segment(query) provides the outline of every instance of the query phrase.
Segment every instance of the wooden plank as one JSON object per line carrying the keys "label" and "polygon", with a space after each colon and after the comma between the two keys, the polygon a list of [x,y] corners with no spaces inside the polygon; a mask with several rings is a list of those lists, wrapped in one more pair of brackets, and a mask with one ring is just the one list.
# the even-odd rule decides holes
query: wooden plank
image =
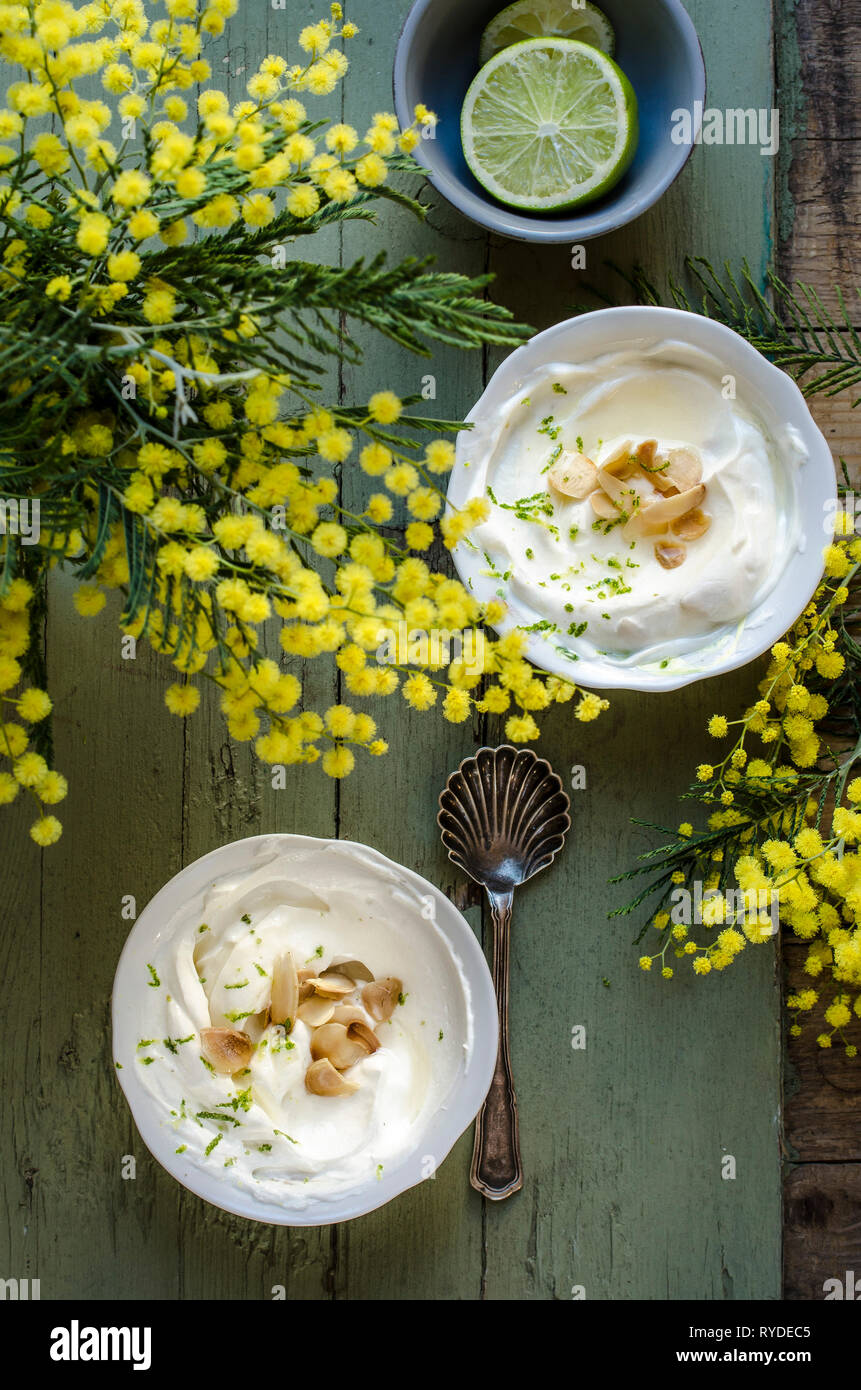
{"label": "wooden plank", "polygon": [[850,477],[857,486],[861,481],[861,440],[859,436],[859,426],[858,409],[853,409],[851,392],[834,398],[814,397],[810,402],[810,408],[815,420],[827,440],[838,468],[841,460],[845,460]]}
{"label": "wooden plank", "polygon": [[[607,907],[622,900],[605,883],[653,841],[629,825],[631,815],[675,825],[684,817],[677,799],[703,755],[705,719],[714,711],[739,709],[754,688],[755,670],[658,698],[615,693],[609,713],[594,726],[576,726],[563,711],[539,746],[562,772],[575,761],[586,765],[590,789],[575,798],[575,831],[559,867],[534,883],[514,909],[513,1054],[521,1105],[526,1183],[523,1194],[487,1213],[486,1297],[569,1298],[574,1285],[584,1285],[587,1298],[765,1298],[778,1296],[780,1231],[778,994],[773,951],[753,954],[704,989],[679,962],[679,979],[666,985],[637,971],[631,923],[606,923]],[[773,165],[754,148],[703,146],[662,201],[632,226],[589,246],[587,271],[572,274],[569,249],[494,243],[491,258],[500,299],[541,328],[582,299],[581,281],[601,279],[605,257],[625,267],[640,261],[657,276],[680,269],[686,251],[720,260],[745,255],[759,274],[770,258]],[[709,105],[773,105],[769,2],[720,5],[698,0],[688,6],[702,39],[709,76]],[[735,1087],[717,1061],[730,1039],[734,1056],[745,1058],[745,1087]],[[571,1027],[582,1022],[588,1028],[585,1054],[570,1050]],[[721,1157],[727,1152],[737,1158],[737,1180],[721,1180]]]}
{"label": "wooden plank", "polygon": [[[331,836],[336,822],[336,789],[317,767],[291,767],[285,789],[273,790],[270,770],[255,756],[252,743],[234,743],[211,690],[199,715],[187,723],[184,762],[183,855],[185,863],[230,840],[275,831]],[[275,1286],[283,1286],[287,1299],[319,1299],[331,1296],[333,1247],[331,1230],[267,1227],[216,1210],[191,1193],[181,1193],[179,1230],[181,1291],[184,1298],[269,1298]],[[223,37],[207,49],[216,85],[227,93],[232,103],[246,98],[245,85],[265,55],[273,52],[299,62],[297,36],[302,26],[319,18],[319,0],[291,1],[286,11],[266,5],[243,6],[229,24]],[[313,662],[294,662],[291,668],[303,683],[303,707],[323,710],[336,699],[336,679],[331,663],[324,658]],[[296,245],[296,256],[338,264],[341,238],[336,227]],[[266,654],[288,668],[278,641],[279,622],[266,634]],[[338,373],[334,368],[321,379],[324,399],[337,399]],[[321,111],[331,112],[333,98],[319,104]]]}
{"label": "wooden plank", "polygon": [[[482,1212],[480,1199],[468,1186],[471,1132],[434,1177],[387,1208],[337,1230],[337,1296],[352,1298],[476,1298],[480,1288]],[[368,843],[444,887],[454,884],[456,876],[442,849],[435,826],[436,800],[447,776],[476,745],[479,721],[456,727],[445,723],[438,708],[423,714],[410,711],[399,694],[369,703],[342,691],[345,702],[374,715],[391,748],[383,759],[360,757],[356,772],[339,787],[339,835]],[[390,388],[403,395],[419,392],[423,376],[434,375],[438,398],[421,405],[421,414],[461,419],[483,390],[482,355],[435,346],[431,358],[416,357],[381,339],[360,332],[355,335],[367,350],[364,365],[343,370],[343,394],[348,404],[365,402],[376,389]],[[343,253],[347,262],[385,247],[392,263],[411,255],[436,254],[439,267],[476,275],[484,270],[485,238],[434,197],[428,225],[420,225],[404,210],[382,205],[377,228],[344,226]],[[391,74],[396,36],[407,8],[403,0],[356,0],[349,10],[361,33],[349,46],[354,67],[346,82],[345,117],[363,134],[374,112],[391,108]],[[346,506],[361,510],[378,484],[349,463],[344,466],[343,489]],[[421,1249],[422,1258],[411,1263],[407,1284],[400,1252]],[[480,931],[480,913],[469,914]]]}
{"label": "wooden plank", "polygon": [[861,136],[861,4],[856,0],[831,0],[827,5],[815,0],[779,0],[784,45],[778,50],[779,96],[784,121],[782,159],[786,189],[781,221],[780,261],[783,277],[813,284],[831,311],[837,310],[834,283],[840,284],[853,301],[853,318],[857,325],[861,318],[855,288],[861,279],[857,230],[861,205],[861,162],[858,155]]}
{"label": "wooden plank", "polygon": [[792,1169],[785,1184],[785,1219],[784,1232],[785,1266],[784,1299],[808,1301],[851,1297],[855,1301],[861,1298],[861,1237],[859,1233],[859,1211],[861,1207],[861,1163],[822,1164],[813,1162]]}
{"label": "wooden plank", "polygon": [[[210,693],[196,719],[185,725],[167,714],[162,695],[176,672],[142,646],[137,662],[120,661],[115,609],[88,626],[72,614],[69,583],[56,585],[49,655],[57,714],[57,759],[71,783],[63,840],[45,855],[43,930],[41,1156],[36,1188],[41,1214],[40,1268],[52,1271],[43,1281],[43,1297],[269,1297],[274,1284],[284,1284],[290,1297],[324,1297],[331,1282],[329,1232],[270,1231],[215,1210],[181,1189],[150,1159],[111,1077],[108,1002],[114,968],[129,924],[119,918],[120,893],[134,893],[139,908],[184,864],[227,840],[276,828],[331,835],[334,824],[334,793],[313,770],[300,770],[286,791],[276,794],[248,746],[233,747]],[[260,7],[237,18],[222,46],[208,49],[216,82],[239,101],[252,68],[268,51],[281,51],[287,23],[294,41],[299,25],[316,17],[316,3],[286,15]],[[334,689],[332,673],[308,671],[304,693],[311,706],[330,704]],[[338,260],[337,232],[315,239],[318,256]],[[137,1159],[135,1181],[119,1178],[122,1155]]]}
{"label": "wooden plank", "polygon": [[[179,1192],[145,1151],[115,1080],[111,1053],[109,1001],[116,962],[131,923],[121,917],[121,895],[134,895],[138,910],[180,866],[182,725],[165,717],[163,674],[154,655],[142,645],[135,660],[121,660],[116,601],[94,620],[79,620],[72,607],[73,582],[69,576],[56,576],[49,607],[48,659],[54,703],[57,765],[69,779],[71,793],[60,809],[65,831],[59,843],[44,854],[41,933],[40,1070],[39,1098],[41,1150],[36,1188],[40,1211],[39,1260],[43,1298],[175,1297],[178,1292],[175,1233]],[[123,1160],[128,1154],[137,1160],[136,1177],[123,1179]]]}
{"label": "wooden plank", "polygon": [[[823,5],[811,0],[786,1],[779,6],[785,43],[777,58],[782,101],[793,111],[792,144],[784,164],[786,191],[779,265],[782,278],[812,283],[832,313],[838,309],[833,287],[837,281],[848,294],[855,323],[861,318],[853,291],[859,280],[857,227],[861,205],[858,100],[861,90],[861,6],[854,0]],[[823,1051],[816,1043],[817,1027],[811,1026],[797,1039],[788,1039],[786,1062],[785,1140],[790,1156],[807,1161],[787,1174],[785,1191],[784,1286],[786,1299],[822,1298],[824,1280],[861,1266],[861,1239],[857,1219],[861,1180],[857,1106],[861,1083],[857,1065],[838,1047]],[[854,481],[861,479],[861,455],[850,395],[829,400],[815,397],[810,407],[836,458],[844,458]],[[787,993],[811,983],[802,970],[807,949],[790,937],[784,951]],[[823,987],[824,1006],[831,994]]]}
{"label": "wooden plank", "polygon": [[26,1280],[39,1279],[38,1238],[41,1208],[40,1200],[43,1110],[40,1103],[41,928],[42,853],[27,834],[35,815],[33,803],[20,792],[15,804],[1,808],[0,829],[4,846],[1,855],[4,906],[0,934],[0,975],[7,984],[4,1024],[14,1044],[14,1064],[11,1045],[7,1050],[7,1065],[13,1065],[18,1082],[6,1090],[6,1121],[0,1134],[0,1167],[6,1179],[0,1190],[0,1256],[4,1277]]}
{"label": "wooden plank", "polygon": [[[839,990],[821,977],[816,986],[820,994],[820,1006],[812,1016],[819,1024],[805,1027],[801,1037],[788,1039],[785,1123],[786,1140],[791,1157],[806,1162],[861,1162],[861,1127],[858,1122],[858,1108],[861,1095],[861,1071],[856,1060],[847,1058],[838,1040],[831,1049],[819,1048],[815,1038],[824,1027],[822,1012]],[[788,942],[784,951],[787,993],[810,987],[813,982],[802,970],[807,951],[803,944]],[[861,1247],[859,1243],[859,1273],[861,1269]]]}
{"label": "wooden plank", "polygon": [[[861,112],[852,96],[861,88],[861,7],[856,0],[797,0],[793,7],[801,64],[801,80],[807,106],[808,132],[814,137],[837,143],[861,139]],[[839,185],[834,191],[836,196],[841,191]]]}
{"label": "wooden plank", "polygon": [[[654,207],[628,227],[586,244],[586,268],[571,270],[571,247],[543,247],[494,238],[491,266],[515,315],[541,327],[590,301],[589,288],[594,286],[625,303],[624,284],[607,267],[608,260],[627,270],[640,263],[660,285],[668,271],[682,279],[685,255],[706,256],[718,267],[726,258],[737,265],[746,256],[755,276],[761,277],[770,259],[774,234],[774,160],[762,156],[757,146],[702,145],[697,147],[674,185]],[[719,9],[701,0],[693,0],[686,5],[697,27],[706,60],[709,106],[723,109],[740,106],[771,109],[774,99],[771,59],[770,0],[724,0]]]}
{"label": "wooden plank", "polygon": [[[861,250],[857,233],[858,215],[861,210],[861,139],[819,140],[806,138],[795,143],[791,180],[795,214],[793,234],[783,255],[784,277],[812,284],[832,314],[838,317],[840,310],[834,289],[835,285],[842,289],[855,325],[861,321],[861,310],[855,290],[861,279]],[[860,77],[854,90],[861,91]]]}

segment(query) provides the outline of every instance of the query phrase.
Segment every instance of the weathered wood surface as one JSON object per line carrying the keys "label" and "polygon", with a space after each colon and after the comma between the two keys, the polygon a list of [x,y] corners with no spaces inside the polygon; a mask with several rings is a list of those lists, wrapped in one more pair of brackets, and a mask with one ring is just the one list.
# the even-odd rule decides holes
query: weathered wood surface
{"label": "weathered wood surface", "polygon": [[[831,1049],[821,1049],[815,1041],[821,1029],[823,1009],[837,993],[837,989],[820,978],[817,985],[822,999],[812,1021],[799,1038],[789,1038],[787,1048],[787,1079],[785,1109],[785,1137],[790,1156],[807,1164],[861,1163],[861,1072],[855,1059],[847,1058],[838,1040]],[[808,951],[801,943],[787,943],[784,950],[787,993],[810,987],[811,980],[802,969]],[[861,1230],[859,1226],[857,1251],[861,1273]]]}
{"label": "weathered wood surface", "polygon": [[[792,115],[783,132],[796,137],[784,149],[786,196],[782,209],[779,267],[784,280],[811,283],[832,312],[839,310],[833,285],[843,287],[855,325],[861,324],[861,308],[854,290],[861,280],[861,119],[861,3],[857,0],[788,0],[783,6],[783,43],[778,52],[781,110]],[[822,1299],[824,1280],[861,1267],[861,1083],[857,1061],[848,1060],[840,1047],[822,1051],[815,1042],[818,1028],[808,1027],[800,1038],[787,1040],[785,1138],[788,1156],[803,1166],[788,1168],[785,1186],[784,1297],[794,1299]],[[861,449],[858,417],[849,394],[830,400],[815,398],[811,408],[837,459],[844,458],[854,483],[861,483]],[[788,943],[784,953],[787,992],[810,983],[802,968],[806,950],[799,944]]]}
{"label": "weathered wood surface", "polygon": [[791,1171],[785,1186],[784,1244],[786,1266],[784,1296],[787,1300],[861,1299],[861,1262],[859,1258],[859,1214],[861,1210],[861,1163],[804,1164]]}
{"label": "weathered wood surface", "polygon": [[840,285],[853,300],[853,322],[861,323],[861,307],[854,289],[861,281],[861,241],[858,234],[858,215],[861,204],[861,8],[860,0],[781,0],[785,26],[778,70],[783,80],[780,103],[784,124],[783,166],[788,180],[781,221],[781,259],[783,276],[812,284],[830,309],[836,309],[834,285]]}
{"label": "weathered wood surface", "polygon": [[[179,866],[229,838],[274,829],[358,838],[413,866],[466,903],[470,893],[439,850],[434,821],[436,796],[448,772],[495,728],[445,726],[437,715],[410,716],[398,701],[378,711],[393,751],[336,788],[315,769],[299,770],[288,791],[274,792],[246,748],[231,748],[217,711],[208,707],[186,726],[168,718],[162,703],[170,674],[146,657],[124,663],[107,615],[87,627],[72,618],[68,589],[58,584],[47,634],[57,712],[58,760],[72,781],[64,838],[45,858],[1,820],[13,888],[2,944],[17,1079],[9,1125],[2,1136],[7,1193],[2,1214],[5,1273],[42,1277],[42,1297],[261,1298],[283,1283],[290,1298],[568,1299],[579,1285],[589,1298],[777,1298],[780,1292],[779,997],[774,955],[765,947],[722,977],[696,983],[686,970],[670,985],[637,971],[633,922],[607,922],[607,910],[622,899],[606,882],[651,841],[629,824],[632,814],[674,825],[683,817],[676,799],[702,755],[708,714],[740,707],[754,686],[752,671],[660,699],[618,695],[602,722],[584,727],[559,710],[540,745],[564,777],[573,763],[586,765],[589,788],[575,794],[573,837],[556,867],[520,894],[514,911],[512,1042],[527,1180],[520,1196],[487,1210],[468,1184],[470,1139],[464,1138],[436,1177],[383,1210],[342,1227],[303,1232],[262,1227],[219,1213],[177,1187],[146,1154],[111,1075],[107,999],[128,924],[120,919],[120,894],[134,892],[140,907]],[[590,247],[587,273],[574,275],[566,248],[540,249],[489,239],[430,194],[426,228],[387,208],[378,233],[351,227],[319,252],[347,259],[380,244],[394,256],[435,250],[443,267],[497,272],[496,297],[539,328],[561,318],[606,257],[677,270],[685,252],[746,258],[761,272],[774,235],[773,165],[752,148],[699,148],[675,188],[635,226]],[[689,0],[706,51],[712,104],[772,106],[771,0]],[[437,374],[440,415],[464,414],[481,391],[491,363],[438,351],[427,368],[384,344],[371,343],[363,370],[343,374],[342,396],[362,398],[381,385],[408,392],[426,369]],[[390,102],[390,61],[407,0],[356,0],[349,12],[361,28],[343,100],[346,117],[358,122]],[[213,64],[234,96],[245,81],[237,69],[283,47],[318,5],[289,3],[286,13],[244,4]],[[309,702],[333,698],[335,678],[315,668],[306,674]],[[120,1179],[122,1155],[137,1155],[137,1179]],[[571,1028],[587,1027],[586,1051],[571,1050]],[[725,1155],[736,1158],[737,1178],[720,1177]]]}

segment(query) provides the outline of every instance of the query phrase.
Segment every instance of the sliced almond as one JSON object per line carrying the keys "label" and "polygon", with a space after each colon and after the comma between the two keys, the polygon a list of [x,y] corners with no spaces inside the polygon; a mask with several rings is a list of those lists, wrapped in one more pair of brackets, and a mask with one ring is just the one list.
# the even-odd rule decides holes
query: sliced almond
{"label": "sliced almond", "polygon": [[359,1044],[368,1054],[373,1054],[381,1045],[376,1035],[363,1020],[354,1020],[347,1027],[347,1036],[350,1041]]}
{"label": "sliced almond", "polygon": [[375,977],[368,967],[361,961],[353,959],[337,960],[336,958],[328,968],[321,973],[321,978],[325,978],[331,974],[339,974],[347,977],[354,981],[373,982]]}
{"label": "sliced almond", "polygon": [[403,988],[401,981],[393,977],[387,977],[372,984],[366,985],[362,992],[362,999],[365,1006],[375,1021],[380,1022],[387,1020],[391,1017],[397,1004]]}
{"label": "sliced almond", "polygon": [[247,1066],[251,1059],[254,1049],[254,1045],[250,1037],[243,1031],[228,1027],[211,1027],[200,1030],[200,1041],[203,1055],[215,1071],[220,1074],[231,1075]]}
{"label": "sliced almond", "polygon": [[711,524],[711,517],[699,508],[695,508],[684,516],[671,523],[671,531],[682,540],[691,541],[698,539],[707,532]]}
{"label": "sliced almond", "polygon": [[670,451],[667,458],[667,466],[664,472],[665,478],[683,494],[701,482],[702,476],[702,462],[698,453],[691,448],[678,448]]}
{"label": "sliced almond", "polygon": [[662,493],[666,493],[672,490],[678,490],[668,475],[668,461],[657,455],[657,440],[647,440],[640,445],[637,453],[637,457],[640,476],[650,483],[654,489]]}
{"label": "sliced almond", "polygon": [[313,977],[309,982],[317,994],[327,998],[340,1000],[355,990],[355,982],[347,976],[334,971],[330,974],[325,974],[319,977]]}
{"label": "sliced almond", "polygon": [[272,987],[270,1009],[270,1018],[273,1023],[284,1025],[289,1033],[297,1014],[299,999],[299,983],[296,967],[291,953],[287,952],[274,963],[272,975]]}
{"label": "sliced almond", "polygon": [[364,1011],[356,1005],[337,1005],[332,1015],[332,1021],[348,1026],[355,1021],[366,1023],[366,1016]]}
{"label": "sliced almond", "polygon": [[643,506],[637,515],[633,516],[625,528],[625,536],[631,538],[658,533],[678,518],[699,507],[705,495],[706,488],[701,484],[675,496],[663,496]]}
{"label": "sliced almond", "polygon": [[306,967],[298,969],[297,974],[299,985],[299,1002],[301,1003],[314,994],[313,985],[309,982],[316,977],[316,971]]}
{"label": "sliced almond", "polygon": [[656,557],[660,565],[665,569],[669,570],[680,566],[686,559],[686,550],[684,545],[664,541],[656,543],[654,548]]}
{"label": "sliced almond", "polygon": [[590,495],[589,501],[594,513],[598,518],[606,520],[620,520],[620,511],[603,490],[599,489]]}
{"label": "sliced almond", "polygon": [[594,462],[582,453],[563,453],[548,473],[548,483],[560,494],[578,500],[585,499],[596,486],[597,470]]}
{"label": "sliced almond", "polygon": [[622,538],[626,541],[634,540],[645,537],[664,535],[668,529],[668,523],[661,519],[659,514],[656,518],[649,519],[654,506],[647,503],[639,512],[626,523],[622,530]]}
{"label": "sliced almond", "polygon": [[622,479],[601,467],[596,471],[599,484],[604,491],[621,510],[630,513],[634,504],[634,499],[637,493],[629,480]]}
{"label": "sliced almond", "polygon": [[348,1029],[341,1023],[329,1022],[315,1030],[311,1039],[310,1050],[313,1060],[327,1058],[337,1070],[346,1070],[367,1054],[369,1050],[361,1040],[348,1036]]}
{"label": "sliced almond", "polygon": [[647,471],[654,468],[657,453],[658,443],[657,439],[649,439],[641,443],[636,449],[635,454],[636,459],[639,466]]}
{"label": "sliced almond", "polygon": [[348,1080],[340,1074],[327,1058],[321,1058],[310,1065],[305,1076],[305,1086],[310,1093],[320,1096],[341,1096],[353,1093],[358,1089],[358,1083]]}
{"label": "sliced almond", "polygon": [[636,462],[631,441],[629,439],[616,448],[611,455],[599,465],[601,470],[617,478],[624,480],[632,476],[636,470]]}
{"label": "sliced almond", "polygon": [[315,994],[298,1005],[297,1016],[303,1023],[312,1028],[319,1028],[331,1019],[336,1005],[332,999],[327,999]]}

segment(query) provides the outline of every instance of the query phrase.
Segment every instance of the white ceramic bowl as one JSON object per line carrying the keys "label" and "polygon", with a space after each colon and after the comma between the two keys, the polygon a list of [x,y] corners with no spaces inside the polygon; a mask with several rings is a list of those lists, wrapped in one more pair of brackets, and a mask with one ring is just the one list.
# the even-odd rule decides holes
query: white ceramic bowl
{"label": "white ceramic bowl", "polygon": [[[738,395],[767,428],[794,426],[808,455],[797,475],[794,489],[802,539],[775,587],[741,624],[727,626],[727,641],[716,657],[711,636],[703,641],[703,649],[685,654],[685,670],[654,670],[622,665],[584,654],[577,662],[561,654],[554,642],[540,633],[528,634],[527,658],[536,666],[589,688],[668,691],[742,667],[764,653],[786,633],[812,596],[823,574],[823,550],[827,540],[825,520],[836,496],[836,476],[831,452],[796,384],[733,330],[707,317],[674,309],[650,306],[609,308],[570,319],[542,332],[512,353],[500,366],[466,419],[474,428],[460,433],[448,491],[449,505],[460,508],[470,495],[471,479],[467,461],[491,443],[491,417],[535,372],[550,364],[587,362],[621,348],[646,348],[667,339],[692,345],[716,358],[739,383]],[[460,578],[481,601],[497,596],[501,582],[481,572],[487,568],[482,551],[461,543],[453,554]],[[506,595],[510,610],[498,629],[502,633],[534,621],[534,614],[519,607],[516,595]]]}
{"label": "white ceramic bowl", "polygon": [[[491,1083],[497,1051],[498,1027],[493,982],[481,948],[467,922],[442,892],[424,879],[369,847],[346,841],[329,841],[294,835],[255,836],[230,843],[196,860],[169,881],[146,906],[129,934],[116,971],[112,999],[114,1060],[123,1066],[116,1073],[141,1136],[153,1156],[179,1183],[215,1206],[240,1216],[276,1225],[315,1226],[343,1221],[373,1211],[429,1176],[424,1156],[432,1153],[437,1167],[477,1114]],[[176,1151],[176,1135],[171,1124],[164,1122],[136,1064],[141,1010],[136,1006],[155,947],[186,921],[215,880],[244,871],[271,844],[273,851],[280,847],[311,850],[330,846],[335,852],[357,850],[388,880],[393,872],[408,880],[419,894],[432,900],[439,950],[440,978],[449,982],[464,976],[470,997],[463,990],[454,1010],[465,1023],[468,1003],[473,1013],[472,1046],[458,1066],[457,1076],[440,1108],[416,1139],[416,1148],[373,1180],[335,1197],[315,1198],[300,1209],[277,1205],[232,1184],[222,1169],[204,1170]]]}

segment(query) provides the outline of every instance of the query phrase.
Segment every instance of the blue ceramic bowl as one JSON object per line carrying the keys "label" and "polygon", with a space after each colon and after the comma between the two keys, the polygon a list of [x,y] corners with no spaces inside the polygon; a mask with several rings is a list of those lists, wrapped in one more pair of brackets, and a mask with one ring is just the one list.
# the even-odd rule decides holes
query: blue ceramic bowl
{"label": "blue ceramic bowl", "polygon": [[677,177],[691,153],[691,146],[672,142],[673,113],[681,108],[694,113],[705,98],[705,66],[696,30],[680,0],[599,0],[616,31],[616,60],[631,82],[638,98],[640,137],[634,161],[622,180],[602,198],[569,211],[550,214],[522,213],[499,204],[473,177],[463,157],[460,134],[460,112],[468,88],[479,67],[478,50],[483,27],[504,7],[505,0],[417,0],[407,17],[397,46],[394,70],[395,109],[403,126],[412,123],[414,106],[421,101],[440,117],[435,139],[423,139],[415,157],[427,168],[429,181],[461,212],[481,226],[510,237],[541,243],[581,242],[614,230],[634,220],[656,202]]}

